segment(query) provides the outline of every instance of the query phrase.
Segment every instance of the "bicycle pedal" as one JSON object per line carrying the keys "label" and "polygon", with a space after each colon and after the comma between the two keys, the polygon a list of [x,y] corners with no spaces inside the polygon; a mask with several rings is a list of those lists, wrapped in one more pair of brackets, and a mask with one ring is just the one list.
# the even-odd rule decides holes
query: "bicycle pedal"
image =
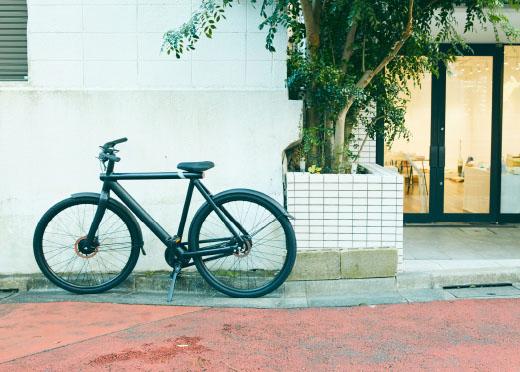
{"label": "bicycle pedal", "polygon": [[177,277],[181,270],[181,266],[180,264],[176,264],[170,276],[171,276],[171,280],[168,292],[167,298],[167,302],[171,303],[173,299],[174,291],[174,289]]}

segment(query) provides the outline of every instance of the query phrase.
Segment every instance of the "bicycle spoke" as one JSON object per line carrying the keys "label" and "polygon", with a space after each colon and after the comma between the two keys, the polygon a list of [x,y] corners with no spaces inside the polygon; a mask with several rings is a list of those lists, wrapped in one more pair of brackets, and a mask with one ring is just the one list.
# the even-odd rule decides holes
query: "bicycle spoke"
{"label": "bicycle spoke", "polygon": [[253,237],[266,228],[273,223],[277,221],[278,220],[274,219],[273,220],[269,222],[260,228],[256,230],[252,233],[251,234],[250,233],[251,237]]}
{"label": "bicycle spoke", "polygon": [[57,277],[69,284],[79,287],[89,287],[102,285],[111,281],[118,277],[128,262],[132,251],[132,240],[128,228],[123,220],[115,213],[109,209],[106,210],[97,232],[96,239],[97,246],[88,249],[80,244],[81,239],[85,239],[98,206],[94,204],[77,204],[64,209],[49,222],[42,238],[42,253],[49,268]]}
{"label": "bicycle spoke", "polygon": [[[279,239],[286,234],[277,216],[260,204],[244,200],[229,201],[222,205],[235,220],[239,224],[252,236],[252,246],[250,251],[246,248],[242,248],[239,253],[207,261],[201,260],[201,264],[205,267],[207,272],[219,282],[230,288],[245,290],[251,290],[260,288],[272,282],[282,269],[286,260],[287,254],[286,239]],[[203,222],[199,232],[198,249],[202,250],[213,246],[207,244],[225,236],[231,239],[229,231],[213,210],[208,215]]]}

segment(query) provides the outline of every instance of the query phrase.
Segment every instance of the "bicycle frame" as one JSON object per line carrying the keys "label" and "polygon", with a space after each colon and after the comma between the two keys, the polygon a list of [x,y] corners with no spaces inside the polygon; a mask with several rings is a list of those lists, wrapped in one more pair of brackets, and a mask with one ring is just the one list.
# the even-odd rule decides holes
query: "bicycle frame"
{"label": "bicycle frame", "polygon": [[[100,178],[103,182],[100,201],[86,239],[91,245],[94,240],[97,230],[106,210],[111,191],[113,191],[119,198],[167,247],[171,246],[175,247],[175,253],[178,258],[189,258],[213,255],[225,256],[233,254],[238,246],[244,244],[243,236],[249,234],[231,215],[225,208],[216,205],[209,190],[199,181],[203,177],[202,173],[182,172],[158,172],[136,173],[112,173],[113,165],[109,163],[106,173],[101,173]],[[117,181],[122,180],[158,180],[160,179],[189,179],[189,184],[180,221],[176,235],[172,236],[157,222],[149,215],[146,211]],[[216,247],[211,247],[192,252],[182,249],[190,243],[181,241],[185,226],[194,188],[198,190],[213,210],[229,230],[235,240],[236,244],[232,246],[222,247],[218,243]],[[226,238],[207,240],[201,240],[200,243],[222,242],[232,240],[231,236]]]}

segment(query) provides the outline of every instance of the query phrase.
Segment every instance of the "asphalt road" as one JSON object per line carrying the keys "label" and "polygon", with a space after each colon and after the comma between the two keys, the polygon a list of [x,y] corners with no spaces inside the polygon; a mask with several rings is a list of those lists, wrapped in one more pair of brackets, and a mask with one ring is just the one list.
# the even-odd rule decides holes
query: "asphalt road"
{"label": "asphalt road", "polygon": [[519,371],[520,364],[520,299],[486,299],[339,308],[273,309],[217,308],[70,302],[0,304],[0,371],[157,370],[277,371],[300,370],[446,370]]}

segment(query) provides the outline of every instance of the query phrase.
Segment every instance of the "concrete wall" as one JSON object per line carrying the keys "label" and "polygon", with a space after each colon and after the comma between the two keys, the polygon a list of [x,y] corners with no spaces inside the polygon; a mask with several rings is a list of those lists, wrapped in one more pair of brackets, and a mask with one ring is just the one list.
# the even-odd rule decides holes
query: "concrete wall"
{"label": "concrete wall", "polygon": [[[483,25],[476,24],[474,32],[469,32],[463,35],[464,40],[469,43],[496,43],[496,38],[493,29],[490,25],[490,23]],[[455,29],[462,34],[465,22],[466,10],[462,6],[456,9],[454,16],[456,21]],[[503,12],[515,27],[520,27],[520,13],[512,8],[506,7]],[[502,32],[499,32],[499,40],[505,43],[509,42]],[[436,32],[434,28],[433,32]]]}
{"label": "concrete wall", "polygon": [[28,37],[29,79],[31,86],[50,88],[79,88],[84,89],[113,88],[134,89],[138,88],[189,89],[219,88],[260,89],[283,89],[286,75],[285,52],[286,38],[282,30],[276,39],[278,51],[273,54],[265,50],[265,33],[257,28],[260,22],[259,11],[245,1],[234,5],[227,13],[227,19],[220,23],[212,39],[201,39],[196,51],[185,55],[180,59],[160,53],[163,33],[182,24],[198,6],[198,0],[28,0]]}
{"label": "concrete wall", "polygon": [[[187,54],[180,59],[160,54],[163,33],[183,22],[198,5],[198,1],[180,0],[29,0],[28,34],[29,81],[16,83],[0,82],[0,202],[0,274],[37,272],[32,253],[32,235],[38,219],[54,203],[78,191],[99,191],[97,146],[110,139],[128,135],[130,141],[120,146],[122,160],[117,166],[118,171],[174,171],[179,161],[213,160],[217,167],[207,173],[207,186],[214,192],[236,187],[247,187],[260,190],[282,202],[282,150],[297,137],[302,102],[288,100],[285,85],[286,70],[285,53],[286,38],[282,31],[277,39],[278,52],[272,54],[264,50],[264,32],[258,30],[258,10],[244,2],[234,6],[211,40],[202,40],[194,53]],[[131,182],[123,184],[166,229],[175,232],[187,184],[181,181]],[[137,270],[164,269],[163,246],[144,228],[148,256],[140,259]],[[196,197],[191,215],[202,201]]]}
{"label": "concrete wall", "polygon": [[[179,161],[213,160],[217,166],[207,173],[206,185],[214,192],[237,187],[255,188],[282,202],[282,150],[298,136],[297,120],[301,109],[299,103],[286,101],[284,92],[162,92],[130,92],[126,91],[88,92],[33,91],[29,92],[0,92],[0,172],[2,179],[0,186],[0,232],[2,251],[0,255],[0,273],[32,272],[37,270],[32,254],[32,235],[38,219],[51,205],[75,192],[100,190],[97,146],[107,139],[128,136],[130,142],[120,145],[122,161],[117,164],[117,171],[174,171]],[[134,196],[166,228],[174,234],[179,219],[187,183],[183,181],[128,181],[123,184]],[[138,270],[164,269],[162,244],[143,227],[148,256],[140,260]],[[193,213],[202,201],[198,196],[194,201]]]}

